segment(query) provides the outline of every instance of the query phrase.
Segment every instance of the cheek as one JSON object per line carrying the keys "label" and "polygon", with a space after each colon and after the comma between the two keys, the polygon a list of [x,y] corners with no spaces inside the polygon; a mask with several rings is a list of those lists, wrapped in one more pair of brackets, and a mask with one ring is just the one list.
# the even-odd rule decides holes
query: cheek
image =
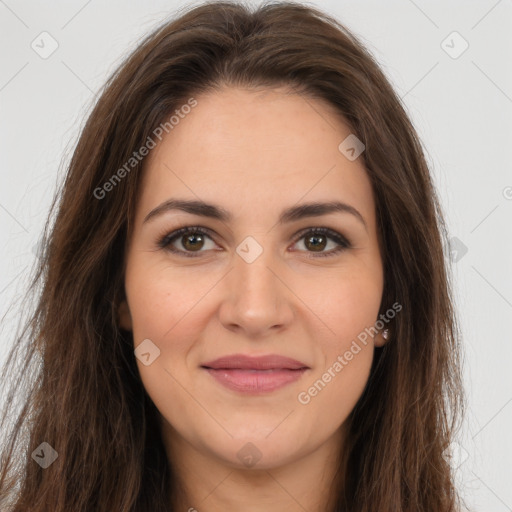
{"label": "cheek", "polygon": [[[129,296],[132,319],[134,342],[136,348],[144,339],[149,339],[158,347],[159,355],[151,364],[146,366],[138,357],[137,364],[143,386],[156,407],[171,425],[180,426],[184,418],[194,418],[198,414],[197,405],[190,397],[197,394],[189,377],[191,369],[187,367],[187,356],[195,340],[199,338],[203,327],[200,322],[201,308],[200,300],[211,286],[207,283],[203,285],[187,286],[187,280],[179,277],[171,279],[164,269],[134,276],[131,282],[127,282],[127,292]],[[181,428],[186,428],[186,422]]]}
{"label": "cheek", "polygon": [[[311,329],[315,325],[321,328],[323,343],[322,351],[327,355],[346,350],[347,343],[368,331],[377,322],[382,295],[382,280],[378,272],[369,272],[364,268],[355,265],[337,269],[325,277],[308,280],[298,280],[295,289],[297,294],[320,321],[320,324],[308,323]],[[319,330],[309,332],[310,339],[319,339]]]}
{"label": "cheek", "polygon": [[373,355],[373,348],[371,344],[364,345],[360,343],[357,345],[348,345],[345,350],[333,355],[329,360],[327,365],[311,378],[306,387],[302,389],[297,397],[298,402],[303,414],[310,418],[322,418],[321,424],[315,421],[316,426],[326,437],[346,421],[361,396],[368,381]]}
{"label": "cheek", "polygon": [[308,380],[297,398],[299,403],[313,414],[321,414],[329,418],[331,424],[342,422],[349,415],[363,391],[369,377],[374,351],[372,336],[374,332],[372,328],[377,320],[382,294],[382,283],[378,275],[352,268],[343,270],[330,278],[328,282],[317,283],[314,287],[304,288],[302,296],[326,327],[321,329],[322,335],[318,331],[309,333],[311,339],[315,339],[322,354],[322,363]]}
{"label": "cheek", "polygon": [[331,306],[332,314],[328,321],[335,334],[329,333],[316,338],[322,357],[322,362],[305,382],[297,397],[297,401],[304,409],[303,413],[312,418],[323,417],[322,428],[325,432],[343,423],[352,411],[363,392],[369,378],[374,352],[374,347],[369,328],[373,325],[378,309],[373,300],[366,302],[355,294],[341,298],[337,307]]}
{"label": "cheek", "polygon": [[208,292],[218,280],[192,269],[178,269],[174,272],[166,266],[158,265],[146,268],[139,262],[137,267],[128,268],[126,279],[126,289],[131,311],[134,344],[135,348],[148,338],[158,349],[158,355],[151,364],[146,365],[137,357],[137,364],[143,385],[159,410],[164,411],[168,416],[174,409],[169,406],[169,397],[173,396],[180,404],[181,409],[188,407],[191,398],[186,391],[193,393],[194,382],[190,382],[189,373],[195,369],[187,367],[189,352],[205,327],[204,323],[207,318],[204,309]]}
{"label": "cheek", "polygon": [[184,338],[181,334],[182,330],[187,332],[190,339],[192,330],[199,326],[198,322],[197,307],[216,281],[213,277],[190,269],[178,269],[174,272],[168,268],[157,266],[146,269],[141,265],[137,270],[127,275],[126,285],[133,325],[134,341],[136,345],[144,338],[156,339],[163,349],[172,338],[174,346],[177,350],[180,346],[179,340]]}

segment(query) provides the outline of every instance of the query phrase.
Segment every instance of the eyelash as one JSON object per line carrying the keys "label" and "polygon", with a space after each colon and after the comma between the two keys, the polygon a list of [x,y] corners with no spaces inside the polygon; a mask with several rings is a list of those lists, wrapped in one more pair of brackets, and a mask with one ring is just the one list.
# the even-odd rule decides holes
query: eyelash
{"label": "eyelash", "polygon": [[[163,249],[175,254],[186,257],[199,257],[199,254],[205,251],[199,251],[197,256],[191,252],[174,249],[171,245],[176,239],[182,235],[189,233],[199,233],[207,236],[213,240],[212,233],[209,229],[204,228],[200,226],[186,226],[164,235],[159,238],[157,243],[159,248]],[[317,234],[325,235],[332,240],[339,244],[337,248],[327,252],[321,252],[311,256],[307,256],[313,258],[334,256],[347,249],[350,249],[352,246],[349,240],[335,231],[331,229],[323,227],[317,228],[306,228],[295,235],[294,244],[304,237],[308,234],[319,235]],[[311,253],[315,253],[312,251],[305,251]]]}

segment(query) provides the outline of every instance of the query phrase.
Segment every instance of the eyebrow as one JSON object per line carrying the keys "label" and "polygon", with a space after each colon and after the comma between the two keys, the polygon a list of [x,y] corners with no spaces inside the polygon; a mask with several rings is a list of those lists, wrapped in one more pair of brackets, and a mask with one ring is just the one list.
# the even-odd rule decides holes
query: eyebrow
{"label": "eyebrow", "polygon": [[[201,201],[195,200],[170,199],[165,201],[149,212],[144,219],[143,224],[167,212],[176,210],[225,222],[230,222],[234,216],[230,212],[219,206]],[[293,222],[304,218],[321,216],[332,213],[347,213],[352,215],[360,221],[368,232],[367,223],[359,211],[354,207],[348,204],[337,201],[330,202],[312,202],[302,204],[285,209],[280,215],[278,220],[278,224],[283,224]]]}

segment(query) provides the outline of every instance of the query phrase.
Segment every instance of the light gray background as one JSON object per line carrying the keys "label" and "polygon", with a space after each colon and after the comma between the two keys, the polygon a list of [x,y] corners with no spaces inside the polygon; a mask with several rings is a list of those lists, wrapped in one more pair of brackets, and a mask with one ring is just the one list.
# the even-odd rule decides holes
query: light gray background
{"label": "light gray background", "polygon": [[[488,512],[512,511],[512,439],[512,337],[509,330],[512,317],[512,268],[511,264],[512,176],[511,167],[512,119],[512,6],[510,0],[460,1],[319,1],[310,1],[342,21],[366,43],[403,99],[429,155],[432,170],[445,209],[451,237],[459,239],[452,244],[456,296],[465,345],[465,378],[470,405],[459,443],[453,447],[460,489],[470,509]],[[182,1],[109,1],[88,0],[51,2],[0,0],[1,67],[0,72],[0,163],[0,318],[22,291],[35,258],[34,249],[55,188],[95,94],[126,53],[135,48],[138,40],[181,6],[190,4]],[[49,58],[43,60],[30,46],[42,31],[48,31],[60,46]],[[4,321],[0,343],[0,363],[11,345],[16,312]],[[454,59],[446,51],[459,52],[462,42],[452,36],[443,42],[455,30],[470,44],[466,51]]]}

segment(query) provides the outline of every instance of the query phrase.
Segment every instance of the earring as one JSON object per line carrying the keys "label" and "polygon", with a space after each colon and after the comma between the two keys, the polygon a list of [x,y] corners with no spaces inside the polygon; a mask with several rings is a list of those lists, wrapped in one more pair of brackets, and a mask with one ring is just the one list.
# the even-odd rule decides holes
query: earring
{"label": "earring", "polygon": [[386,340],[388,340],[390,335],[389,330],[388,328],[387,328],[382,331],[382,337]]}

